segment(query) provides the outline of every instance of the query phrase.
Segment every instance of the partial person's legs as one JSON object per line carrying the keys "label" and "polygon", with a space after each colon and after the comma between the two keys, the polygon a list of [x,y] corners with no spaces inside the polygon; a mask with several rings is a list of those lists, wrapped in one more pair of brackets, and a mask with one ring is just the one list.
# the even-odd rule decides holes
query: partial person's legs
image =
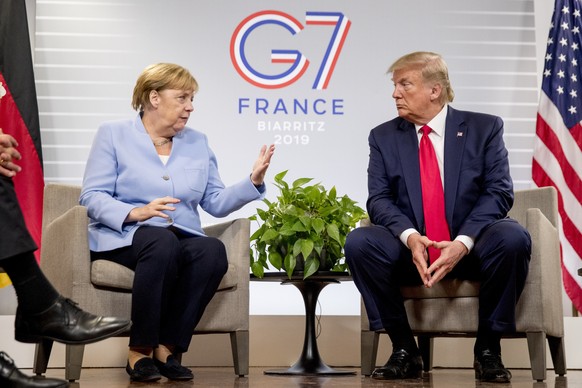
{"label": "partial person's legs", "polygon": [[380,325],[385,328],[392,342],[393,352],[385,366],[374,371],[372,377],[383,379],[399,379],[419,376],[422,369],[422,360],[406,315],[403,299],[400,290],[400,285],[419,283],[420,278],[412,262],[411,255],[407,248],[386,229],[378,226],[357,228],[348,235],[345,246],[346,260],[349,266],[354,282],[361,293],[368,313],[371,330],[377,330]]}
{"label": "partial person's legs", "polygon": [[472,254],[479,258],[481,279],[480,295],[479,326],[474,350],[475,360],[476,377],[483,381],[506,382],[510,380],[512,374],[502,365],[500,340],[503,334],[515,332],[515,311],[518,300],[523,290],[528,271],[531,252],[531,239],[527,231],[515,221],[507,219],[499,221],[487,228],[477,240]]}
{"label": "partial person's legs", "polygon": [[69,386],[68,382],[64,380],[40,377],[31,377],[26,375],[19,371],[14,362],[5,352],[0,351],[0,387],[15,387],[38,388],[64,388]]}
{"label": "partial person's legs", "polygon": [[27,252],[0,261],[0,265],[6,272],[13,283],[18,300],[15,323],[15,337],[17,341],[28,343],[36,343],[44,339],[70,344],[88,344],[120,333],[128,329],[130,324],[127,320],[109,317],[99,317],[79,309],[74,302],[59,295],[41,271],[32,252]]}
{"label": "partial person's legs", "polygon": [[0,266],[2,266],[10,278],[15,290],[17,297],[20,311],[24,314],[35,314],[44,311],[54,304],[59,296],[59,294],[45,277],[37,263],[33,252],[27,252],[0,261]]}
{"label": "partial person's legs", "polygon": [[179,267],[179,274],[172,292],[168,313],[164,318],[160,342],[175,347],[174,351],[180,353],[187,351],[191,340],[194,329],[200,320],[206,307],[214,295],[222,279],[228,268],[225,246],[219,239],[208,237],[191,237],[181,239],[181,251]]}
{"label": "partial person's legs", "polygon": [[191,370],[182,366],[174,355],[187,351],[195,328],[208,304],[214,295],[217,288],[228,267],[225,247],[221,241],[215,238],[205,237],[180,236],[181,252],[178,267],[178,275],[171,293],[167,313],[162,316],[162,325],[160,337],[160,346],[154,350],[154,362],[163,376],[173,380],[189,380],[194,377]]}
{"label": "partial person's legs", "polygon": [[[80,309],[71,301],[59,295],[40,269],[33,254],[37,248],[26,227],[16,196],[12,180],[0,177],[0,197],[2,201],[0,208],[0,265],[9,276],[14,287],[18,300],[15,324],[15,339],[22,342],[39,342],[44,339],[73,344],[85,344],[100,340],[127,330],[131,324],[128,320],[95,316]],[[69,384],[65,380],[35,378],[26,376],[19,371],[10,357],[5,352],[0,352],[0,387],[28,387],[49,388],[65,387]]]}
{"label": "partial person's legs", "polygon": [[131,315],[133,324],[130,335],[127,371],[132,381],[152,381],[159,380],[161,376],[151,357],[153,349],[157,348],[160,343],[160,330],[162,319],[167,313],[167,308],[169,297],[169,290],[173,287],[177,277],[177,266],[180,253],[180,244],[176,235],[168,229],[159,227],[142,226],[135,233],[131,246],[122,248],[107,252],[92,252],[91,256],[93,260],[101,258],[113,261],[132,269],[135,273],[132,291],[132,308]]}

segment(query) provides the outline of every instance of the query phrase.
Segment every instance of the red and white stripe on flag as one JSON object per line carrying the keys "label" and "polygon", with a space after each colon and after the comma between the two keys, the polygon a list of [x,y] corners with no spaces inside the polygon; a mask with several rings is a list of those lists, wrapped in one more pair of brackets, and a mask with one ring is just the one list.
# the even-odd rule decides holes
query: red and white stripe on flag
{"label": "red and white stripe on flag", "polygon": [[581,36],[582,24],[582,2],[578,0],[556,0],[547,46],[541,93],[536,126],[536,137],[532,167],[533,181],[539,186],[554,186],[558,192],[560,222],[559,229],[562,258],[562,272],[565,291],[578,311],[582,311],[582,277],[578,275],[578,269],[582,267],[582,113],[582,40]]}

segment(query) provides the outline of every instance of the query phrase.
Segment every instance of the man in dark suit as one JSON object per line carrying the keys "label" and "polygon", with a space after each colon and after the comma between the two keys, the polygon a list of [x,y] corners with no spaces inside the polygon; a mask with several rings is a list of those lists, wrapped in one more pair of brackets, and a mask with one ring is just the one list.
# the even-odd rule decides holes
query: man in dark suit
{"label": "man in dark suit", "polygon": [[[37,248],[26,228],[24,220],[14,188],[12,178],[22,170],[16,162],[22,158],[17,150],[18,142],[10,135],[4,134],[0,127],[0,266],[10,277],[18,299],[15,323],[15,337],[18,342],[35,343],[45,338],[67,344],[85,344],[95,342],[129,330],[130,321],[120,318],[96,316],[81,309],[72,301],[59,294],[40,270],[33,253]],[[5,352],[0,351],[0,387],[58,388],[70,386],[67,381],[58,379],[29,377],[18,370],[13,361]]]}
{"label": "man in dark suit", "polygon": [[[421,376],[422,361],[407,318],[399,286],[406,284],[422,284],[430,288],[446,276],[481,280],[478,332],[474,348],[476,377],[482,381],[508,382],[512,375],[502,364],[500,342],[502,334],[515,331],[515,306],[525,284],[531,251],[531,239],[527,231],[515,221],[506,217],[513,203],[513,187],[509,171],[508,154],[503,141],[503,121],[498,117],[480,113],[460,111],[448,106],[454,96],[449,80],[447,66],[440,55],[428,52],[415,52],[398,59],[389,69],[394,85],[393,96],[399,117],[378,126],[369,135],[370,155],[368,171],[368,213],[374,226],[358,228],[348,236],[345,248],[346,256],[355,283],[362,295],[373,331],[384,327],[392,341],[393,351],[387,363],[373,372],[372,377],[380,379],[401,379]],[[437,191],[432,191],[422,176],[428,164],[422,142],[432,143]],[[442,219],[443,226],[431,226],[437,219]],[[440,190],[441,203],[433,201],[439,197]]]}

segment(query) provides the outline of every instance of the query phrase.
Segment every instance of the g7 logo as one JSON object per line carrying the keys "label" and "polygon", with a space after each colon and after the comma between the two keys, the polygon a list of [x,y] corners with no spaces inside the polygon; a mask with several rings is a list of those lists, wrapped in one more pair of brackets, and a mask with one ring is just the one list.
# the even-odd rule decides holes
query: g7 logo
{"label": "g7 logo", "polygon": [[[283,88],[293,83],[303,76],[310,63],[308,59],[298,50],[271,49],[271,63],[284,64],[290,64],[287,70],[281,73],[273,75],[263,74],[252,67],[245,54],[245,44],[250,34],[256,29],[264,25],[273,24],[286,28],[293,36],[305,28],[299,21],[290,15],[279,11],[268,10],[258,12],[249,16],[240,23],[233,33],[230,44],[230,54],[232,62],[239,75],[252,84],[258,87],[269,89]],[[319,90],[326,89],[329,83],[349,30],[351,23],[346,16],[338,12],[306,12],[306,25],[327,25],[335,27],[313,84],[312,88]]]}

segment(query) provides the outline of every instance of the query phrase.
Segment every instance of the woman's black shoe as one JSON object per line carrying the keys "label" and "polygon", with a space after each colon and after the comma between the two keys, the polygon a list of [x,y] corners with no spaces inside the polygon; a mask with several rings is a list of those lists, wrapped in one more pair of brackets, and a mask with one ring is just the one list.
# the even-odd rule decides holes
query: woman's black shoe
{"label": "woman's black shoe", "polygon": [[0,352],[0,387],[5,388],[64,388],[69,386],[68,382],[64,380],[40,377],[31,377],[24,374],[16,367],[13,360],[4,352]]}
{"label": "woman's black shoe", "polygon": [[130,321],[120,318],[97,316],[80,309],[72,300],[59,296],[52,306],[40,314],[24,315],[18,307],[15,322],[15,337],[17,341],[28,343],[36,343],[46,339],[68,344],[89,344],[116,335],[128,330],[130,326]]}
{"label": "woman's black shoe", "polygon": [[167,356],[166,364],[154,358],[154,363],[157,367],[160,373],[165,377],[171,380],[179,380],[183,381],[188,380],[192,380],[194,376],[191,370],[181,365],[172,355]]}
{"label": "woman's black shoe", "polygon": [[136,362],[133,369],[129,366],[129,361],[126,366],[126,370],[130,377],[131,381],[142,382],[152,382],[161,379],[161,375],[159,370],[155,365],[152,359],[148,357],[144,357]]}

